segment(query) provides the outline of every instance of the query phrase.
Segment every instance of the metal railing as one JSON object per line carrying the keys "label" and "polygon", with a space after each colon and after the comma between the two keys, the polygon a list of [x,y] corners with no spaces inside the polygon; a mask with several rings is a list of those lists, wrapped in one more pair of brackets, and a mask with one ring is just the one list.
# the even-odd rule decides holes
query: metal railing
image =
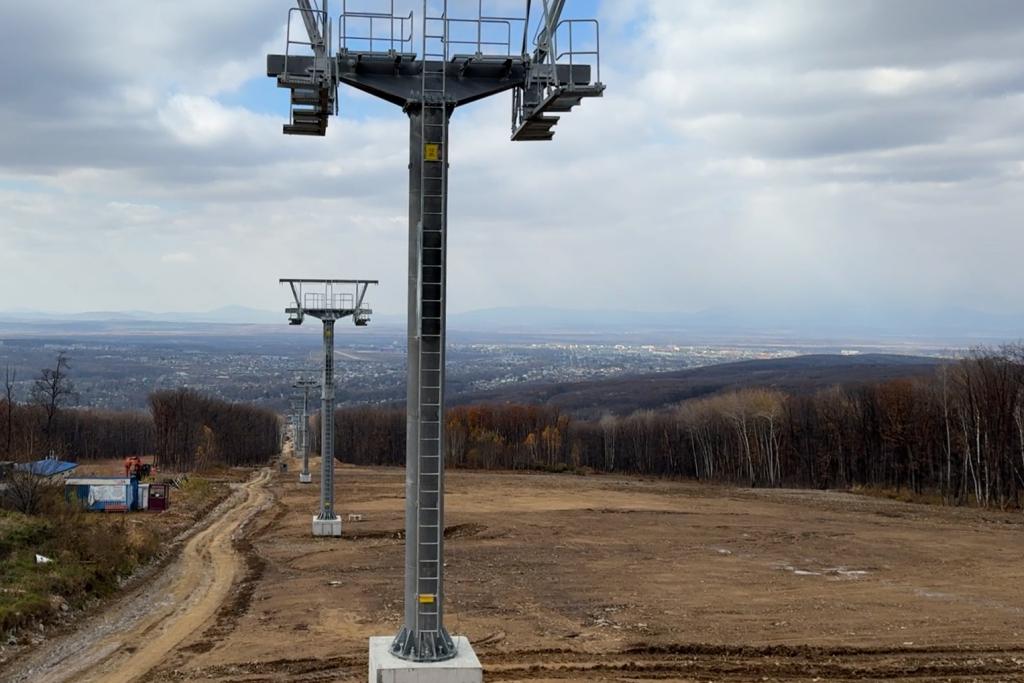
{"label": "metal railing", "polygon": [[[284,59],[284,74],[290,74],[288,63],[292,53],[292,46],[302,46],[308,49],[313,55],[313,70],[309,77],[310,84],[315,83],[317,71],[327,69],[327,62],[319,63],[318,57],[329,57],[331,53],[331,23],[326,11],[318,9],[306,9],[295,7],[289,9],[286,31],[286,45]],[[296,13],[302,18],[307,40],[292,39],[291,32],[293,17]],[[307,19],[312,19],[312,24],[319,32],[322,39],[319,43],[312,40],[306,28]],[[318,49],[322,50],[322,54],[318,54]]]}
{"label": "metal railing", "polygon": [[353,310],[355,304],[354,295],[349,293],[335,293],[307,292],[303,294],[303,309],[310,310]]}
{"label": "metal railing", "polygon": [[[409,53],[413,51],[414,17],[412,9],[407,15],[395,15],[395,0],[381,0],[381,11],[349,10],[347,0],[343,0],[342,11],[338,21],[337,43],[340,50],[361,50],[365,48],[370,52],[396,52]],[[483,14],[484,5],[483,0],[477,0],[477,15],[473,17],[430,16],[429,21],[445,21],[445,30],[436,32],[449,36],[444,42],[445,61],[451,58],[455,49],[462,49],[480,56],[486,55],[512,57],[512,35],[518,24],[526,25],[527,17],[491,16]]]}
{"label": "metal railing", "polygon": [[[374,52],[374,46],[386,47],[388,52],[411,52],[413,48],[413,13],[411,9],[407,16],[396,15],[394,9],[394,0],[390,0],[390,11],[373,12],[365,11],[348,11],[347,0],[343,0],[339,24],[338,44],[340,50],[350,50],[352,41],[358,46],[367,43],[369,52]],[[356,26],[351,34],[349,24],[353,20]],[[366,25],[366,33],[359,32],[359,27]]]}
{"label": "metal railing", "polygon": [[[573,75],[575,65],[591,65],[591,60],[579,61],[580,57],[593,57],[595,73],[592,77],[592,82],[596,84],[601,83],[600,70],[600,36],[599,23],[597,19],[567,19],[559,22],[555,28],[556,36],[563,26],[568,28],[568,49],[555,55],[553,64],[565,63],[563,58],[568,57],[568,63],[570,67],[570,90],[575,84]],[[593,25],[593,49],[575,49],[573,27],[579,24]],[[555,68],[555,77],[557,80],[557,68]],[[552,46],[556,45],[553,40]]]}
{"label": "metal railing", "polygon": [[[451,48],[457,46],[475,47],[475,55],[511,56],[512,18],[499,18],[479,17],[475,19],[455,18],[450,17],[445,19],[449,27],[447,31],[449,36],[445,42],[446,61],[452,57]],[[469,25],[476,28],[476,39],[455,39],[451,37],[451,28],[453,24],[457,26]],[[493,27],[504,28],[505,40],[485,40],[484,27]],[[503,51],[494,50],[490,48],[504,48]],[[485,54],[484,48],[488,49]]]}

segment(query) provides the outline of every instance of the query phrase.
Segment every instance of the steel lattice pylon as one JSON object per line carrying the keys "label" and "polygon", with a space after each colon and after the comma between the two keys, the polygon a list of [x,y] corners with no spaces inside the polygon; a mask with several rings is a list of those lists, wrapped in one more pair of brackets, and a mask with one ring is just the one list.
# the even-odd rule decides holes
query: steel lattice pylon
{"label": "steel lattice pylon", "polygon": [[[599,30],[595,20],[560,20],[565,0],[543,0],[533,53],[526,52],[530,2],[523,17],[484,16],[482,0],[474,0],[475,18],[451,17],[448,0],[422,1],[419,55],[414,52],[413,15],[396,15],[393,0],[381,0],[382,11],[349,11],[345,0],[337,24],[337,52],[328,9],[308,0],[297,0],[309,41],[293,40],[290,24],[285,55],[268,55],[267,73],[291,93],[292,117],[283,132],[298,135],[325,135],[329,116],[337,111],[339,85],[348,85],[400,106],[409,118],[408,379],[407,402],[405,619],[390,649],[394,655],[416,661],[441,661],[455,656],[455,646],[444,626],[444,469],[447,204],[450,117],[457,107],[509,90],[513,91],[512,140],[551,140],[559,114],[569,112],[585,98],[601,96]],[[574,28],[592,27],[593,38],[574,44]],[[522,50],[512,39],[512,25],[522,26]],[[291,54],[292,46],[305,46],[307,54]],[[569,48],[557,47],[564,37]],[[356,26],[369,26],[360,35]]]}

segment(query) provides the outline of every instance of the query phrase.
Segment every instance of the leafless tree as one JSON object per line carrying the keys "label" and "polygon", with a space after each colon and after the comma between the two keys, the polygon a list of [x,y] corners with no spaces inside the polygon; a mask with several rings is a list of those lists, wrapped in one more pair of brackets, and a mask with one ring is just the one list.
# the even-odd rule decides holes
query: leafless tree
{"label": "leafless tree", "polygon": [[42,369],[39,377],[34,383],[32,391],[33,401],[43,407],[46,417],[45,426],[43,432],[49,446],[53,447],[52,434],[54,420],[61,407],[76,396],[75,388],[68,374],[71,368],[68,357],[64,351],[58,353],[55,367]]}
{"label": "leafless tree", "polygon": [[25,514],[31,515],[39,512],[47,496],[51,495],[55,485],[44,477],[39,477],[28,471],[15,470],[7,477],[2,495],[3,506]]}
{"label": "leafless tree", "polygon": [[611,415],[607,414],[601,417],[599,422],[604,440],[604,453],[603,470],[610,472],[615,471],[615,453],[616,443],[615,443],[618,420]]}

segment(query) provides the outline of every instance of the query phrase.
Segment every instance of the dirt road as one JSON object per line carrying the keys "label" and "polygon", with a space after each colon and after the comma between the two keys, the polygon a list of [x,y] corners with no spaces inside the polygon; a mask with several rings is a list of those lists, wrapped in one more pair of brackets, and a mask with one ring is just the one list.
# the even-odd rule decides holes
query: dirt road
{"label": "dirt road", "polygon": [[187,542],[179,557],[153,580],[138,588],[130,595],[95,618],[83,623],[76,633],[45,645],[16,671],[7,673],[10,681],[30,681],[34,683],[91,682],[127,682],[137,680],[163,661],[168,653],[214,617],[243,573],[243,559],[235,545],[240,532],[255,515],[267,507],[272,497],[267,488],[270,477],[269,471],[262,471],[243,485],[209,517],[212,521]]}

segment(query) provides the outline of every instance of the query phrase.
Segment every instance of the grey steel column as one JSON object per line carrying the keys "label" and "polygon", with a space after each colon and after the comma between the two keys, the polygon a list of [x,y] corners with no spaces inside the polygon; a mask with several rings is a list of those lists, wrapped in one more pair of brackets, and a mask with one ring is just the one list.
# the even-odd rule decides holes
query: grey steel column
{"label": "grey steel column", "polygon": [[323,331],[324,361],[322,381],[321,422],[321,500],[320,511],[317,518],[321,520],[330,520],[335,518],[334,503],[334,409],[335,397],[334,374],[334,330],[335,320],[331,318],[323,318]]}
{"label": "grey steel column", "polygon": [[[406,530],[405,621],[390,650],[399,657],[420,661],[444,660],[455,656],[454,643],[443,625],[444,425],[446,242],[446,201],[447,151],[441,143],[447,140],[448,110],[444,105],[410,108],[410,156],[408,326],[407,446],[406,451]],[[427,144],[442,145],[437,161],[425,160]]]}
{"label": "grey steel column", "polygon": [[303,401],[301,429],[301,445],[303,462],[302,467],[302,475],[309,475],[309,443],[308,414],[309,409],[308,405],[309,393],[309,386],[303,387]]}

